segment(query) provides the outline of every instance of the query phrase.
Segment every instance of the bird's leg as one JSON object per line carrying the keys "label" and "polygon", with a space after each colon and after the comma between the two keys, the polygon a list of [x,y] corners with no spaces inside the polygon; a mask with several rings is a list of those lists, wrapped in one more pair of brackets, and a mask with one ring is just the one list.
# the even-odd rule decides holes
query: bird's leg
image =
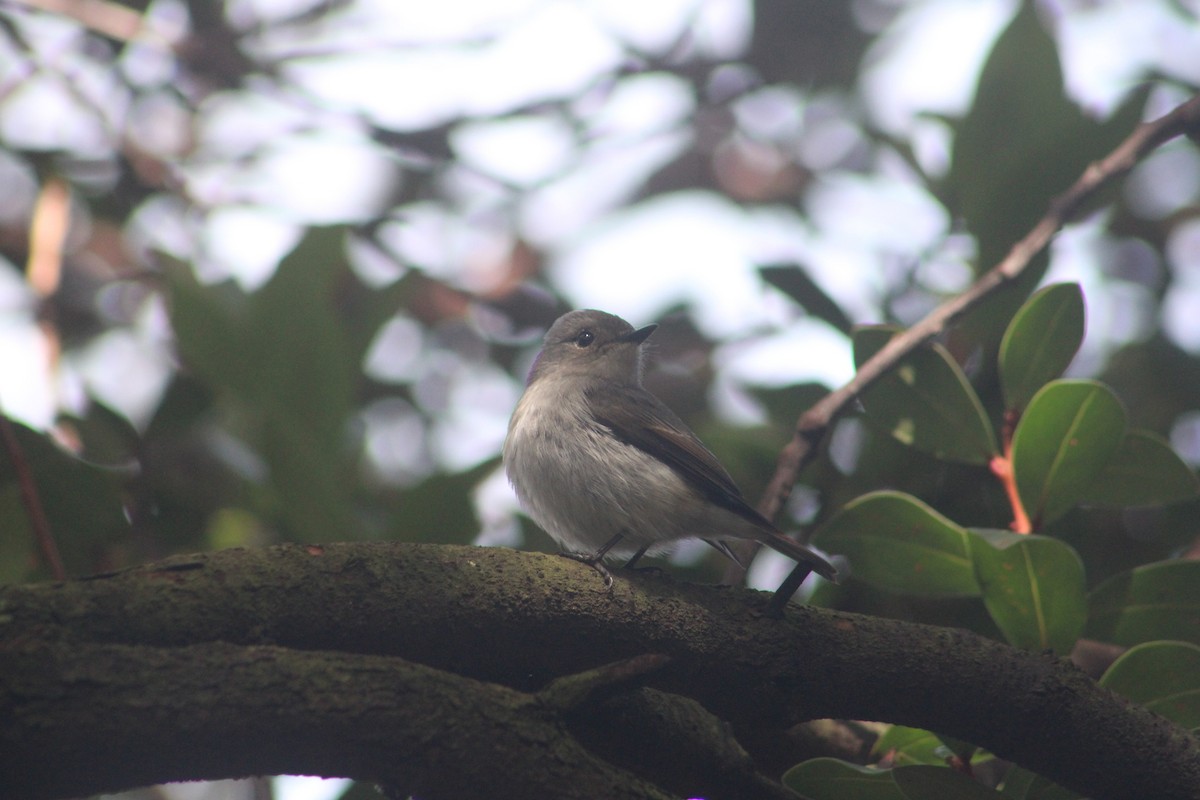
{"label": "bird's leg", "polygon": [[[627,570],[631,570],[635,569],[635,565],[642,556],[646,553],[649,548],[649,544],[641,548],[623,565],[622,569]],[[650,569],[654,569],[652,566]]]}
{"label": "bird's leg", "polygon": [[799,587],[812,571],[812,566],[805,562],[798,562],[789,575],[773,595],[768,603],[764,613],[769,618],[782,618],[784,610]]}
{"label": "bird's leg", "polygon": [[563,552],[559,555],[578,561],[591,567],[602,576],[606,587],[611,587],[613,583],[612,573],[603,565],[602,561],[606,554],[624,538],[624,533],[618,533],[604,545],[595,554],[586,554]]}

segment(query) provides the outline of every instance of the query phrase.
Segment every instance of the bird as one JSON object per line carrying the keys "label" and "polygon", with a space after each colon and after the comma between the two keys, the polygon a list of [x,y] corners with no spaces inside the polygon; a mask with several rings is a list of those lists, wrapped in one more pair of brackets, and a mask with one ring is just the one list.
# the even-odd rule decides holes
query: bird
{"label": "bird", "polygon": [[627,555],[629,569],[645,554],[661,552],[682,539],[700,538],[734,561],[738,561],[727,542],[753,539],[834,581],[838,570],[819,553],[784,534],[748,502],[720,461],[674,412],[643,386],[643,345],[658,326],[635,327],[618,316],[592,308],[566,312],[548,330],[511,418],[502,454],[505,471],[523,509],[562,548],[562,554],[594,567],[611,587],[613,578],[602,561]]}

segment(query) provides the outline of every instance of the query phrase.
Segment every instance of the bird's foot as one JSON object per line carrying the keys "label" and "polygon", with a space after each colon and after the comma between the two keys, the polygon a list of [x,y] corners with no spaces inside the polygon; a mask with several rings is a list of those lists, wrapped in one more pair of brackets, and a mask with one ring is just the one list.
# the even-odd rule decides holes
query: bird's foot
{"label": "bird's foot", "polygon": [[[610,571],[604,566],[603,560],[607,553],[624,538],[623,533],[618,533],[593,554],[583,554],[567,552],[562,552],[561,555],[588,565],[601,575],[604,580],[606,588],[611,588],[613,584],[613,577]],[[630,563],[634,562],[644,553],[644,549],[635,554]]]}
{"label": "bird's foot", "polygon": [[598,573],[604,581],[606,588],[611,588],[614,581],[612,574],[602,561],[604,552],[597,554],[584,554],[565,552],[560,552],[559,555],[577,561],[590,567]]}

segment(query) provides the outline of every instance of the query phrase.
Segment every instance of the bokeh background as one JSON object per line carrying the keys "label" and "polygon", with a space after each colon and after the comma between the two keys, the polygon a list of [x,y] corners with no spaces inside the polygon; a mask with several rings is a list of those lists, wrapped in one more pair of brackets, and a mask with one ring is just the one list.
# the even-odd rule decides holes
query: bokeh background
{"label": "bokeh background", "polygon": [[[280,541],[396,539],[552,548],[520,514],[497,461],[507,422],[544,327],[568,308],[601,307],[640,325],[659,321],[647,382],[716,449],[751,498],[757,498],[798,413],[854,370],[848,333],[855,323],[912,323],[994,263],[1075,177],[1143,120],[1166,112],[1200,86],[1200,3],[1195,0],[853,0],[452,0],[436,3],[381,0],[154,0],[0,0],[0,410],[15,421],[69,573],[84,574],[185,551]],[[1062,233],[1022,286],[982,308],[947,341],[986,398],[996,394],[990,362],[1002,320],[1040,280],[1080,281],[1088,304],[1088,338],[1071,372],[1106,379],[1127,403],[1132,424],[1164,434],[1192,466],[1200,465],[1200,153],[1183,139],[1164,146]],[[852,415],[840,425],[792,498],[785,523],[803,526],[868,488],[904,487],[968,524],[1003,526],[1004,497],[973,474],[908,453]],[[47,578],[8,466],[0,495],[0,581]],[[1188,541],[1184,512],[1136,512],[1105,522],[1114,539],[1164,553]],[[702,579],[721,572],[702,547],[683,546],[672,558]],[[778,580],[788,563],[764,552],[750,573],[756,586]],[[1089,581],[1110,575],[1102,549],[1089,556]]]}

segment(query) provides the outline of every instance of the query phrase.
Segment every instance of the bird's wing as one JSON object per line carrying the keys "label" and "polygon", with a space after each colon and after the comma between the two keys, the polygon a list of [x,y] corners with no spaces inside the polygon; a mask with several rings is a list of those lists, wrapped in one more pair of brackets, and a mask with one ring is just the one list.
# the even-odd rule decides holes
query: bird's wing
{"label": "bird's wing", "polygon": [[[610,429],[617,439],[637,448],[668,465],[690,485],[710,501],[753,523],[762,533],[760,541],[798,562],[808,564],[821,575],[831,580],[837,581],[837,569],[813,549],[784,535],[767,519],[748,503],[728,473],[713,454],[679,418],[645,390],[637,389],[631,398],[627,386],[619,397],[611,396],[608,402],[594,402],[593,408],[597,420]],[[708,542],[737,562],[733,552],[717,540]]]}
{"label": "bird's wing", "polygon": [[713,503],[742,517],[767,530],[775,530],[768,520],[748,503],[731,477],[714,455],[679,418],[645,390],[636,389],[635,402],[630,402],[627,387],[622,394],[622,402],[598,402],[593,404],[598,422],[609,428],[617,439],[639,449],[669,466],[692,487]]}

